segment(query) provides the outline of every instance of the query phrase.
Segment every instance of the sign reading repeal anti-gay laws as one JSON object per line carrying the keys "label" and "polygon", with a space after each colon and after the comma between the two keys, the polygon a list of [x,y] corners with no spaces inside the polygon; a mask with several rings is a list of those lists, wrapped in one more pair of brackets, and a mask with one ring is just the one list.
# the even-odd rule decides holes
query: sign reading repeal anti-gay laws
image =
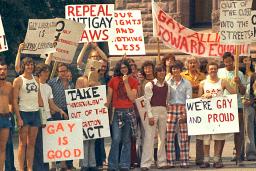
{"label": "sign reading repeal anti-gay laws", "polygon": [[[155,17],[155,31],[160,40],[167,46],[174,48],[184,53],[204,57],[219,57],[223,55],[227,51],[234,53],[236,49],[236,45],[229,44],[221,45],[220,42],[220,35],[217,33],[211,33],[197,32],[188,28],[187,28],[180,23],[176,21],[170,16],[163,11],[157,4],[158,3],[153,3],[153,17]],[[243,45],[239,46],[240,50],[240,54],[249,55],[249,42],[247,45]]]}
{"label": "sign reading repeal anti-gay laws", "polygon": [[2,23],[1,16],[0,17],[0,52],[5,51],[9,50],[8,49],[7,43],[4,31],[4,28]]}
{"label": "sign reading repeal anti-gay laws", "polygon": [[237,95],[235,94],[233,95],[229,95],[222,97],[218,97],[210,99],[200,99],[202,98],[188,99],[186,102],[187,121],[188,127],[188,135],[198,135],[209,134],[230,133],[239,132],[238,110],[237,99]]}
{"label": "sign reading repeal anti-gay laws", "polygon": [[141,16],[141,11],[139,10],[116,10],[114,14],[114,21],[115,19],[114,29],[111,30],[111,34],[114,36],[108,41],[109,51],[110,55],[145,55],[145,49],[143,31]]}
{"label": "sign reading repeal anti-gay laws", "polygon": [[82,159],[84,158],[83,141],[82,122],[79,118],[75,120],[50,121],[46,123],[46,127],[44,128],[43,129],[43,152],[44,162],[60,161],[71,160]]}
{"label": "sign reading repeal anti-gay laws", "polygon": [[106,87],[107,86],[103,85],[102,86],[92,87],[77,89],[73,89],[65,90],[66,99],[67,103],[69,117],[70,119],[75,118],[83,119],[82,120],[84,140],[96,139],[98,138],[109,137],[110,135],[109,123],[108,110],[104,105],[107,101],[106,96]]}
{"label": "sign reading repeal anti-gay laws", "polygon": [[54,45],[55,34],[56,26],[56,19],[29,19],[28,24],[28,26],[26,36],[24,41],[25,45],[23,51],[22,50],[23,53],[34,54],[47,54],[56,51]]}
{"label": "sign reading repeal anti-gay laws", "polygon": [[246,1],[221,1],[220,4],[220,28],[221,44],[233,44],[238,45],[243,44],[247,44],[251,42],[250,36],[251,34],[251,3],[246,3]]}
{"label": "sign reading repeal anti-gay laws", "polygon": [[68,19],[85,24],[85,27],[80,41],[83,42],[97,42],[108,41],[110,34],[109,30],[114,27],[113,26],[114,8],[114,4],[93,4],[87,5],[89,4],[86,4],[82,5],[69,5],[65,6],[65,18]]}

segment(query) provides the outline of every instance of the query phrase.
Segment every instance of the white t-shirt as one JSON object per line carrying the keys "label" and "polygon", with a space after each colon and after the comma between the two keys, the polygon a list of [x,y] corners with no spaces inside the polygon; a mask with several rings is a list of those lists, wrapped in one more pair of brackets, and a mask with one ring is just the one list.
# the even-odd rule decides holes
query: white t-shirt
{"label": "white t-shirt", "polygon": [[49,103],[49,99],[53,99],[53,96],[51,87],[46,83],[42,84],[41,82],[40,85],[40,90],[42,98],[44,105],[44,112],[46,119],[51,118]]}
{"label": "white t-shirt", "polygon": [[[235,72],[233,71],[227,71],[226,68],[220,68],[218,71],[218,76],[219,78],[227,80],[227,82],[229,82],[231,86],[235,86],[235,84],[233,80],[235,75]],[[238,71],[238,77],[239,77],[241,82],[244,86],[245,88],[246,86],[246,81],[242,72],[240,71]],[[239,93],[237,94],[238,100],[237,98],[238,102],[238,108],[243,108],[242,99],[241,100],[242,95]],[[224,94],[222,95],[229,95],[230,93],[226,90],[224,90]]]}

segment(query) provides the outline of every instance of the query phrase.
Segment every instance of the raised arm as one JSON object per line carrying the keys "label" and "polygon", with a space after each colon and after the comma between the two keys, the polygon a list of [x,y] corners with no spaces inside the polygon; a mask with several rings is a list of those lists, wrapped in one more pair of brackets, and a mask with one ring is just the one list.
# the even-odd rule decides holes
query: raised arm
{"label": "raised arm", "polygon": [[83,60],[82,62],[85,53],[88,47],[89,43],[84,43],[83,47],[77,59],[77,63],[78,67],[80,67],[81,68],[83,64]]}
{"label": "raised arm", "polygon": [[124,75],[123,78],[124,84],[126,89],[127,95],[130,101],[131,100],[133,103],[134,101],[137,97],[137,89],[132,89],[128,81],[129,76],[128,75]]}
{"label": "raised arm", "polygon": [[15,70],[18,74],[20,71],[20,59],[21,53],[24,47],[24,43],[21,43],[19,46],[18,51],[16,56],[15,65]]}

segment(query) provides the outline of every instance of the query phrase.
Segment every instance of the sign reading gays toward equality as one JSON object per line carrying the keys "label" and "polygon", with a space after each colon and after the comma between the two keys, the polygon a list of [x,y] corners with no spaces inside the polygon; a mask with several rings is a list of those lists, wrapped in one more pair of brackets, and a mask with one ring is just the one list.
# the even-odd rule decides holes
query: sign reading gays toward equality
{"label": "sign reading gays toward equality", "polygon": [[43,150],[44,162],[60,161],[69,160],[82,159],[84,158],[83,141],[82,128],[82,124],[81,120],[77,119],[75,120],[51,121],[47,122],[45,128],[43,128]]}
{"label": "sign reading gays toward equality", "polygon": [[0,52],[5,51],[9,50],[8,49],[8,48],[5,35],[3,26],[1,18],[1,15],[0,17]]}
{"label": "sign reading gays toward equality", "polygon": [[110,34],[109,29],[113,28],[114,4],[95,4],[87,5],[89,4],[86,4],[82,5],[69,5],[65,6],[65,18],[68,19],[81,23],[85,24],[85,27],[83,33],[81,37],[81,42],[97,42],[108,41]]}
{"label": "sign reading gays toward equality", "polygon": [[238,112],[237,99],[237,95],[235,94],[233,95],[228,95],[224,97],[218,97],[210,99],[203,99],[199,98],[191,99],[186,100],[187,123],[188,125],[188,135],[198,135],[209,134],[230,133],[239,132]]}
{"label": "sign reading gays toward equality", "polygon": [[[165,45],[176,49],[184,53],[204,57],[219,57],[223,55],[227,51],[234,53],[236,49],[236,45],[232,45],[228,44],[222,45],[220,43],[220,36],[216,33],[209,33],[197,32],[185,27],[175,20],[170,16],[163,11],[157,4],[158,3],[153,3],[153,14],[156,19],[155,25],[157,36],[162,40]],[[240,45],[240,53],[245,55],[249,55],[249,45]]]}
{"label": "sign reading gays toward equality", "polygon": [[247,3],[246,1],[221,1],[220,4],[220,26],[221,44],[235,44],[233,45],[247,44],[251,42],[251,30],[252,26],[250,21],[251,19],[251,3]]}
{"label": "sign reading gays toward equality", "polygon": [[92,87],[77,89],[73,89],[65,90],[66,99],[67,103],[69,117],[70,119],[75,118],[77,118],[82,119],[83,123],[82,122],[83,128],[84,140],[97,139],[97,138],[108,137],[110,136],[108,110],[104,105],[107,101],[106,96],[106,87],[107,86],[103,85],[102,86]]}
{"label": "sign reading gays toward equality", "polygon": [[113,37],[108,41],[109,51],[110,55],[145,55],[145,49],[143,31],[142,25],[141,14],[140,10],[116,10],[114,14],[114,21],[115,19],[114,29],[111,29],[111,35],[113,35]]}

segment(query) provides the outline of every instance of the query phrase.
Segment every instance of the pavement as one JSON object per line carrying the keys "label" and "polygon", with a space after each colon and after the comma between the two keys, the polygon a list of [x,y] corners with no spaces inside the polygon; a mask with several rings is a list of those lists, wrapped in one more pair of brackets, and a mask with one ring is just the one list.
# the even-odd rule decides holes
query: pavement
{"label": "pavement", "polygon": [[[216,169],[222,171],[238,171],[242,170],[247,171],[256,171],[256,161],[244,161],[242,162],[242,166],[237,166],[236,163],[231,161],[231,160],[233,156],[233,150],[234,144],[232,138],[231,136],[226,142],[224,147],[223,154],[223,160],[224,168],[220,169]],[[167,169],[170,170],[174,171],[187,170],[199,170],[201,171],[206,170],[217,170],[211,167],[208,169],[202,169],[195,165],[195,138],[193,137],[191,138],[190,149],[190,167],[187,169],[183,169],[179,168],[179,163],[177,163],[176,167],[172,169]],[[17,154],[18,140],[17,135],[14,135],[14,147],[15,163],[16,169],[20,170],[19,169],[18,167]],[[110,148],[111,140],[110,138],[106,138],[105,141],[105,147],[107,156],[108,156]],[[74,166],[78,169],[75,171],[80,171],[79,167],[78,160],[74,160]],[[161,170],[154,167],[153,166],[150,170],[154,171]],[[211,156],[213,156],[213,142],[211,145]],[[136,168],[130,170],[134,171],[140,171],[140,168]],[[104,170],[107,170],[107,168],[105,165]],[[211,158],[211,162],[212,160],[214,158]]]}

